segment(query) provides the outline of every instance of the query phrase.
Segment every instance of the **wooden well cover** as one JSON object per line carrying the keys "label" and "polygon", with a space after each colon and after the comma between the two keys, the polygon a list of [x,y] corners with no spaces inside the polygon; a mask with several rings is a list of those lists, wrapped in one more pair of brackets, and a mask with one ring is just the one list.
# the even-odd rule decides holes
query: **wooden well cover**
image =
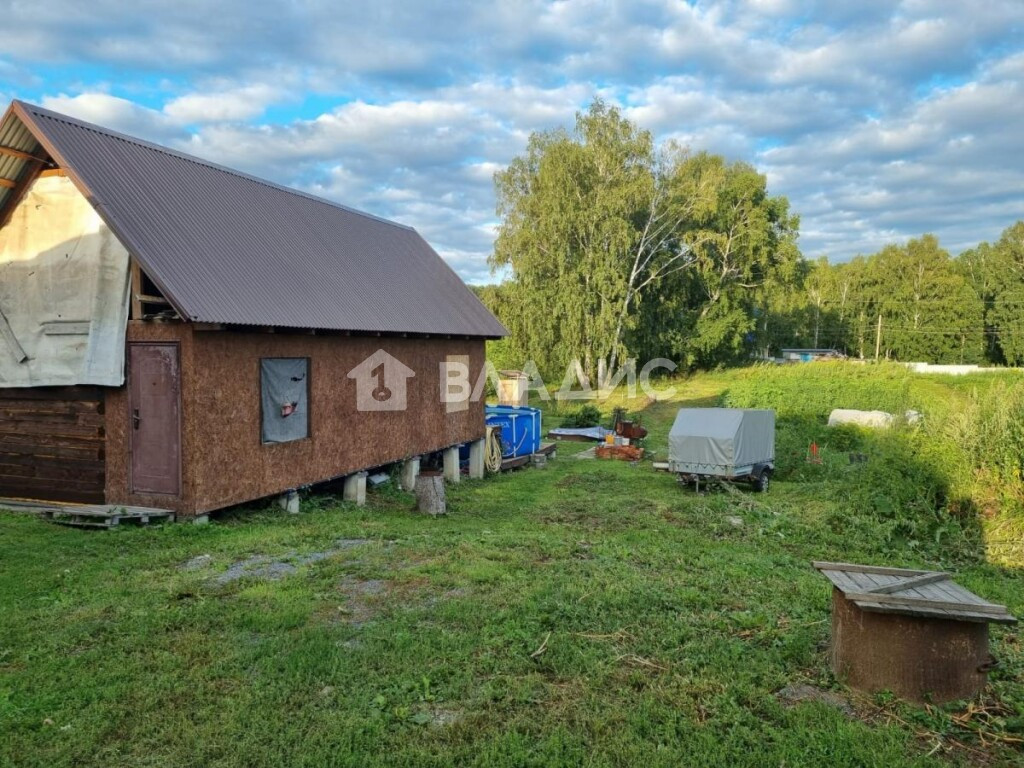
{"label": "wooden well cover", "polygon": [[976,695],[985,685],[988,670],[994,662],[988,651],[988,623],[1015,623],[1005,607],[988,602],[952,581],[948,573],[815,561],[814,566],[833,583],[831,662],[836,675],[853,687],[870,692],[887,690],[914,701],[944,701]]}

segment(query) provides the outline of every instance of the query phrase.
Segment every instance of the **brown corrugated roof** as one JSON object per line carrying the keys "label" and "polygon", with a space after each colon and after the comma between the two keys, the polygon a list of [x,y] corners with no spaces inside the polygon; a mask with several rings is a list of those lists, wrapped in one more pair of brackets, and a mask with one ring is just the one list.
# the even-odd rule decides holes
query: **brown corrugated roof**
{"label": "brown corrugated roof", "polygon": [[22,102],[15,102],[7,117],[18,117],[89,198],[106,222],[183,317],[200,322],[373,332],[442,334],[499,337],[508,333],[447,264],[414,229]]}

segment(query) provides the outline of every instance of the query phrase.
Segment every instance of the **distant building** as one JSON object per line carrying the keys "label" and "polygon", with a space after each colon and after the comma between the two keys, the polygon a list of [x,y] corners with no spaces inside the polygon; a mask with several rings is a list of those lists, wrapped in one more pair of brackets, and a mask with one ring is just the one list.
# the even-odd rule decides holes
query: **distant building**
{"label": "distant building", "polygon": [[832,349],[795,348],[797,349],[781,349],[782,362],[788,363],[846,359],[846,355],[838,350]]}

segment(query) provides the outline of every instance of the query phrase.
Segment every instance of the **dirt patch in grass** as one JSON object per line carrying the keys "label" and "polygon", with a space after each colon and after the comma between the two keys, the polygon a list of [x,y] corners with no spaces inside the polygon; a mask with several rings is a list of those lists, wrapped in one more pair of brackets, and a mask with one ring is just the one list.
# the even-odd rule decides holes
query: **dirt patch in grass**
{"label": "dirt patch in grass", "polygon": [[410,719],[413,723],[430,727],[441,728],[453,725],[463,719],[464,713],[460,710],[452,707],[432,706],[421,706],[411,715]]}
{"label": "dirt patch in grass", "polygon": [[212,564],[213,559],[211,555],[207,554],[203,554],[192,558],[178,566],[179,570],[186,571],[194,571],[201,570]]}
{"label": "dirt patch in grass", "polygon": [[[257,555],[233,563],[228,569],[211,580],[211,584],[220,587],[245,579],[275,581],[296,572],[299,567],[322,561],[350,549],[369,543],[368,539],[338,539],[329,549],[305,553],[299,553],[293,550],[276,557]],[[188,561],[180,567],[187,570],[198,570],[210,562],[202,559],[210,556],[203,555]]]}
{"label": "dirt patch in grass", "polygon": [[555,486],[562,489],[569,488],[594,489],[600,488],[602,484],[602,477],[590,474],[570,474],[563,477],[556,482]]}
{"label": "dirt patch in grass", "polygon": [[380,612],[379,598],[387,597],[391,591],[391,583],[384,580],[376,579],[361,580],[353,576],[347,576],[338,584],[338,588],[345,598],[344,604],[338,607],[337,611],[342,621],[355,626],[360,626],[372,620]]}
{"label": "dirt patch in grass", "polygon": [[837,709],[849,717],[854,717],[856,713],[848,697],[833,691],[824,690],[808,684],[791,684],[778,691],[775,696],[784,706],[792,707],[805,702],[818,702]]}

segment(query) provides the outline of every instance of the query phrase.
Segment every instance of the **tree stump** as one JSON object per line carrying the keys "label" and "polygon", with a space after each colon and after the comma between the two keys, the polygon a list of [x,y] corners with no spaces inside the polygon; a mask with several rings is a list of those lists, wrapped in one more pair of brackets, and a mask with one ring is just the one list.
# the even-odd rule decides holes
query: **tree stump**
{"label": "tree stump", "polygon": [[418,511],[433,516],[446,514],[446,507],[444,478],[439,475],[421,475],[416,478],[415,491]]}

